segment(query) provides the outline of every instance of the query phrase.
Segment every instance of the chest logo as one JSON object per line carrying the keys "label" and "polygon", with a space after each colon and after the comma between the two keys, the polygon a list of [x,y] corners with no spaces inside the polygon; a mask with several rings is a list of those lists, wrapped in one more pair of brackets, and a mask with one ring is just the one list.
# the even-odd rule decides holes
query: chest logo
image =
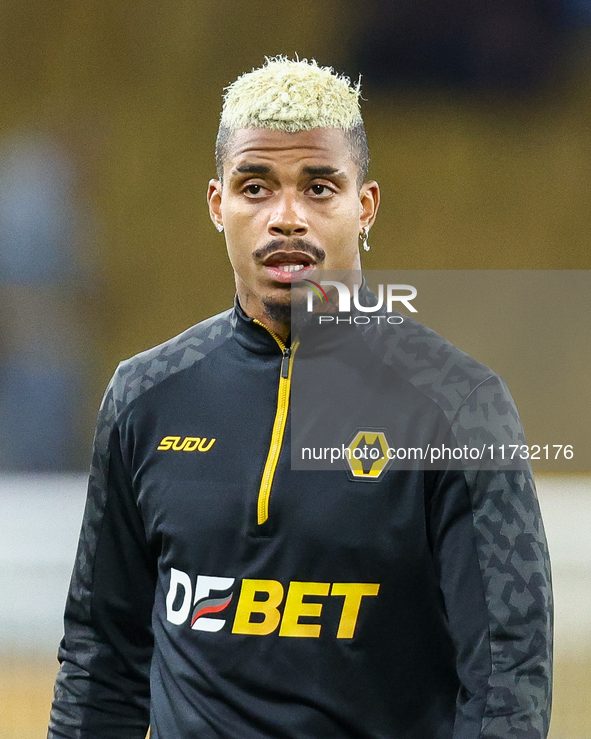
{"label": "chest logo", "polygon": [[370,480],[377,480],[384,471],[389,460],[388,453],[389,445],[383,431],[373,431],[363,430],[356,433],[354,438],[346,449],[345,459],[354,478]]}
{"label": "chest logo", "polygon": [[[274,579],[245,579],[236,583],[237,578],[197,575],[195,585],[188,573],[171,567],[169,588],[166,600],[166,618],[171,624],[188,626],[194,631],[219,632],[232,617],[231,609],[226,610],[237,593],[231,633],[244,635],[265,636],[277,632],[279,637],[319,637],[322,629],[333,628],[332,634],[338,639],[353,639],[360,612],[368,607],[367,598],[378,596],[380,583],[334,582],[312,582],[292,581],[285,585]],[[334,597],[341,603],[338,624],[328,622],[336,617],[334,606],[330,607],[330,614],[323,619],[323,606]]]}
{"label": "chest logo", "polygon": [[167,436],[162,439],[157,449],[161,451],[174,451],[195,452],[193,451],[205,452],[209,451],[217,440],[214,438],[209,439],[205,437],[191,437]]}

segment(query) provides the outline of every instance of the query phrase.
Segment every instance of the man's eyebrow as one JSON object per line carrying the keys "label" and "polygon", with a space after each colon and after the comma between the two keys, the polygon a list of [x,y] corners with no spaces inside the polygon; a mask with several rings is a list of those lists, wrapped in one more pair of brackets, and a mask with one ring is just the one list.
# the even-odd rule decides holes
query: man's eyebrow
{"label": "man's eyebrow", "polygon": [[246,163],[234,168],[234,171],[243,174],[265,174],[270,173],[271,169],[268,165]]}
{"label": "man's eyebrow", "polygon": [[344,180],[347,179],[347,175],[345,171],[331,166],[307,166],[302,169],[302,173],[312,176],[330,176],[337,175],[339,178]]}
{"label": "man's eyebrow", "polygon": [[[302,173],[308,176],[319,177],[335,176],[342,180],[348,180],[347,172],[332,166],[325,165],[323,166],[306,166],[302,168]],[[259,175],[272,173],[272,167],[263,164],[245,163],[233,168],[233,173],[255,175]]]}

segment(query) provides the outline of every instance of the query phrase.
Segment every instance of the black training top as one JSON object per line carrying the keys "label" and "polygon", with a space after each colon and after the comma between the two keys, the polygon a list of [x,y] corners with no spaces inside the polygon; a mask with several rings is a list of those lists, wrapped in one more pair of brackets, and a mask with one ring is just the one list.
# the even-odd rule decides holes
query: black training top
{"label": "black training top", "polygon": [[[428,329],[407,318],[397,325],[372,323],[303,332],[298,350],[291,351],[237,306],[120,365],[108,389],[99,416],[86,511],[68,601],[49,735],[50,739],[143,739],[150,724],[152,739],[538,739],[547,735],[550,702],[551,600],[547,550],[530,468],[479,462],[403,463],[386,448],[495,448],[523,442],[520,420],[502,379]],[[303,411],[294,407],[293,436],[301,447],[307,428],[322,419],[314,438],[336,440],[332,447],[366,449],[366,459],[340,459],[327,469],[317,469],[313,444],[309,469],[291,469],[289,390],[311,401]],[[351,416],[334,410],[351,399]],[[342,351],[355,331],[356,351]],[[306,457],[294,446],[294,460]]]}

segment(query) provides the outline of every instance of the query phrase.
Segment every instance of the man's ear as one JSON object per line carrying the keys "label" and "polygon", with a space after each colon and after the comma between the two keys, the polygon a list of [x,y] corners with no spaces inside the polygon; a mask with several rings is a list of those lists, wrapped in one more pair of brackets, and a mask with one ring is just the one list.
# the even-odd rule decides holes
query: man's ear
{"label": "man's ear", "polygon": [[223,230],[223,221],[221,211],[222,189],[222,184],[219,180],[211,179],[208,184],[207,199],[210,217],[214,225],[218,231]]}
{"label": "man's ear", "polygon": [[380,189],[377,181],[369,181],[362,184],[359,194],[360,206],[360,213],[359,228],[360,232],[364,228],[368,228],[372,226],[375,220],[379,206],[380,200]]}

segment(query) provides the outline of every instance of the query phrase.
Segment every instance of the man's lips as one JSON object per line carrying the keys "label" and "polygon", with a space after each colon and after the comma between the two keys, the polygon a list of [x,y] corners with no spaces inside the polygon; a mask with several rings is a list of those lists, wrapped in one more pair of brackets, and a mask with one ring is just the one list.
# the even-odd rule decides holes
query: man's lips
{"label": "man's lips", "polygon": [[305,239],[301,238],[295,239],[275,239],[269,242],[264,246],[256,250],[253,254],[255,261],[261,264],[268,265],[275,265],[280,259],[285,263],[306,262],[312,264],[319,264],[323,262],[326,257],[326,252],[322,248],[317,246]]}
{"label": "man's lips", "polygon": [[290,266],[295,266],[300,265],[307,266],[315,264],[315,260],[309,254],[299,251],[293,251],[279,251],[275,252],[263,260],[263,265],[267,267],[273,267],[281,265]]}
{"label": "man's lips", "polygon": [[280,282],[288,283],[302,279],[309,272],[314,269],[315,263],[309,255],[296,252],[278,252],[273,254],[263,262],[263,266],[268,275],[274,280]]}
{"label": "man's lips", "polygon": [[302,279],[307,274],[324,261],[326,255],[323,249],[303,239],[297,239],[289,242],[277,239],[272,241],[254,253],[255,260],[260,264],[271,279],[276,282],[287,283]]}

